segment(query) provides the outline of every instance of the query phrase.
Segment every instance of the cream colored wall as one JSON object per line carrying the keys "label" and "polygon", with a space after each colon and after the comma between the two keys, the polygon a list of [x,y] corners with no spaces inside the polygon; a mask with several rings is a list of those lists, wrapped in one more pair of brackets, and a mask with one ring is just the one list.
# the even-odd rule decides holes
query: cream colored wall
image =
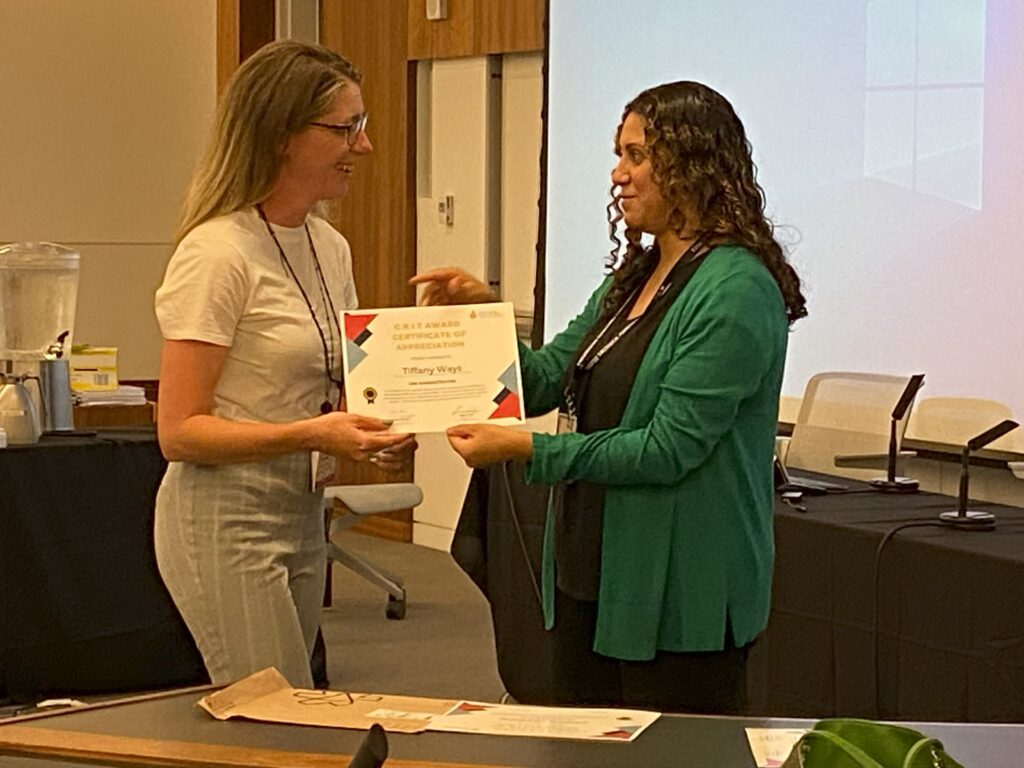
{"label": "cream colored wall", "polygon": [[[501,279],[501,298],[514,303],[517,311],[532,310],[540,171],[542,84],[542,54],[516,54],[503,57],[499,110],[494,108],[488,62],[484,57],[434,61],[427,79],[421,70],[418,109],[421,123],[418,127],[417,266],[420,271],[440,266],[458,265],[481,277],[490,266],[493,276]],[[442,550],[449,549],[470,474],[442,434],[419,435],[420,447],[416,455],[415,478],[424,491],[424,501],[414,512],[414,543]],[[449,193],[455,197],[455,222],[450,227],[438,221],[437,201]],[[500,149],[489,142],[489,119],[500,120]],[[490,183],[498,183],[498,214],[488,206]],[[500,181],[488,176],[488,168],[500,167]],[[531,424],[531,428],[549,428],[549,420]]]}
{"label": "cream colored wall", "polygon": [[215,66],[216,0],[88,0],[3,0],[0,4],[0,29],[3,33],[0,82],[0,241],[49,240],[77,248],[82,253],[75,341],[119,348],[120,375],[125,378],[154,378],[158,375],[160,336],[152,311],[152,298],[168,258],[184,189],[207,133],[215,107]]}
{"label": "cream colored wall", "polygon": [[539,223],[540,155],[543,129],[541,115],[543,104],[543,55],[539,53],[505,55],[503,63],[502,82],[503,105],[502,114],[502,144],[501,273],[501,298],[514,303],[517,314],[532,314],[534,307],[534,288],[536,280],[536,249]]}

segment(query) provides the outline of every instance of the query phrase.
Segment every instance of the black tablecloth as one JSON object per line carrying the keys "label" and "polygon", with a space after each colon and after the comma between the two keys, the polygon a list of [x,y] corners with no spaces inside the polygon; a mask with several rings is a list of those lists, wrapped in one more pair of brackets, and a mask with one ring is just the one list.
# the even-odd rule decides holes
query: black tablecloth
{"label": "black tablecloth", "polygon": [[35,446],[12,446],[0,451],[0,696],[26,701],[48,694],[77,694],[159,688],[205,681],[206,675],[199,655],[157,572],[152,542],[154,497],[165,466],[151,429],[102,431],[95,437],[46,437]]}
{"label": "black tablecloth", "polygon": [[[934,520],[955,501],[936,495],[891,496],[862,492],[864,487],[852,482],[854,493],[806,499],[807,513],[778,504],[775,517],[776,564],[770,625],[751,653],[750,698],[752,713],[809,717],[856,716],[923,720],[1024,721],[1024,509],[982,505],[997,516],[997,530],[980,534],[936,527],[910,527],[885,538],[899,524]],[[526,486],[519,468],[511,464],[507,489],[500,465],[473,473],[452,549],[455,558],[490,599],[496,639],[499,672],[509,692],[520,701],[543,702],[549,647],[511,510],[514,505],[522,526],[523,540],[535,570],[539,568],[547,488]],[[875,563],[884,539],[878,572],[878,670],[876,676]],[[876,704],[876,678],[881,682]]]}

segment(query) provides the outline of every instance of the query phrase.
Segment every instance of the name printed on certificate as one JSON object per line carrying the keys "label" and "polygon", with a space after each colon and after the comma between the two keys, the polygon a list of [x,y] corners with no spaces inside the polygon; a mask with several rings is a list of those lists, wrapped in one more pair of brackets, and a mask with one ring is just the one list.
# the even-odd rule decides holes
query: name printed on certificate
{"label": "name printed on certificate", "polygon": [[502,425],[521,423],[524,419],[521,377],[513,305],[508,303],[354,310],[340,313],[345,336],[343,350],[347,411],[393,421],[392,431],[422,433],[443,431],[458,424],[483,422]]}

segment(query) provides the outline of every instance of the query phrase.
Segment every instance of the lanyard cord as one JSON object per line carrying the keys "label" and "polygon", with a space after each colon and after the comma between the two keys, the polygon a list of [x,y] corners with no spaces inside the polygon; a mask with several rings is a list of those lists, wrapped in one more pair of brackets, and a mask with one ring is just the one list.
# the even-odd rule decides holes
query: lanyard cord
{"label": "lanyard cord", "polygon": [[[321,267],[308,225],[304,223],[304,227],[312,253],[318,285],[322,299],[326,296],[329,313],[327,325],[330,338],[330,345],[319,321],[315,310],[309,298],[263,210],[261,205],[255,205],[256,209],[276,247],[283,263],[297,287],[307,307],[321,341],[325,370],[325,398],[319,409],[325,414],[334,410],[330,400],[330,386],[333,382],[339,389],[339,404],[343,382],[332,375],[334,360],[334,329],[331,323],[331,316],[334,312],[334,306]],[[340,324],[338,330],[338,337],[341,338]]]}
{"label": "lanyard cord", "polygon": [[[619,307],[614,314],[580,355],[575,364],[569,381],[563,392],[567,415],[575,418],[578,414],[577,391],[579,384],[578,379],[580,372],[590,372],[610,349],[627,333],[633,328],[643,315],[628,320],[616,334],[595,351],[593,350],[622,314],[633,302],[642,289],[642,285],[637,287]],[[692,243],[666,277],[666,281],[657,290],[654,299],[659,299],[671,289],[672,283],[671,275],[677,267],[692,263],[701,258],[712,249],[699,238]]]}

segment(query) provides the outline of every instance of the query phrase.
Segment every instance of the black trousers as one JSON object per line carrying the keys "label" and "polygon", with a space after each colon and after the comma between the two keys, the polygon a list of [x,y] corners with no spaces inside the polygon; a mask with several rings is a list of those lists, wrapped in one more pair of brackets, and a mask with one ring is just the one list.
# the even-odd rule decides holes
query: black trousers
{"label": "black trousers", "polygon": [[653,709],[664,712],[739,715],[745,713],[747,694],[746,664],[749,646],[731,648],[731,632],[726,628],[727,647],[723,651],[678,653],[659,652],[653,660],[644,662],[624,661],[595,653],[592,648],[596,625],[597,602],[577,601],[558,590],[556,594],[556,619],[552,637],[553,651],[552,700],[544,703],[562,706],[603,706]]}

